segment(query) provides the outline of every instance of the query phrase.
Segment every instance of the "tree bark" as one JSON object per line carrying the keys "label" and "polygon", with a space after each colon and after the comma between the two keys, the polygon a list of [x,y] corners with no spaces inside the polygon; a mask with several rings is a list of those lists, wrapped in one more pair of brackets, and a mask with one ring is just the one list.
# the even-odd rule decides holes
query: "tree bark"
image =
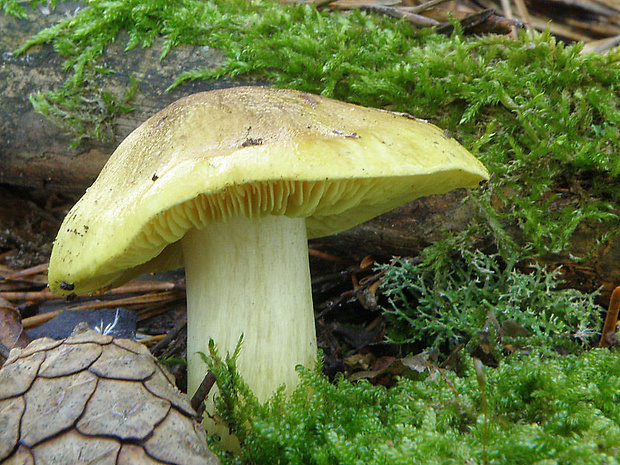
{"label": "tree bark", "polygon": [[71,149],[73,137],[63,128],[34,111],[28,96],[39,91],[44,92],[60,87],[69,74],[62,69],[63,59],[50,45],[37,46],[20,56],[13,52],[38,32],[73,12],[79,3],[59,2],[57,8],[46,16],[32,11],[26,20],[0,14],[0,129],[0,184],[45,190],[50,193],[81,194],[92,182],[114,149],[129,133],[150,116],[179,98],[192,93],[250,83],[247,79],[187,82],[170,92],[163,91],[184,71],[204,67],[214,67],[222,62],[222,54],[208,47],[181,46],[172,50],[165,59],[160,61],[161,41],[148,48],[137,47],[125,52],[126,38],[121,38],[109,47],[103,61],[116,72],[105,76],[101,83],[102,88],[121,98],[129,88],[134,77],[137,87],[135,99],[130,102],[135,111],[119,116],[115,122],[113,137],[108,142],[86,141]]}

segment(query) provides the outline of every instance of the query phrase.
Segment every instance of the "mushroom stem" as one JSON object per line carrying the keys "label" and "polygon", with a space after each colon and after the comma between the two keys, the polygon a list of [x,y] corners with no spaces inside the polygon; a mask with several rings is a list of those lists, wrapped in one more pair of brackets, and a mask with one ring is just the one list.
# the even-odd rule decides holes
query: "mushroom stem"
{"label": "mushroom stem", "polygon": [[313,366],[317,350],[309,268],[305,219],[280,216],[268,216],[261,218],[234,217],[224,222],[215,222],[200,230],[191,230],[182,238],[187,288],[188,326],[188,390],[191,395],[198,387],[206,372],[206,367],[196,352],[208,353],[209,338],[214,339],[220,354],[233,353],[242,334],[243,342],[237,365],[239,372],[261,402],[268,399],[281,384],[286,384],[288,392],[298,383],[295,365]]}

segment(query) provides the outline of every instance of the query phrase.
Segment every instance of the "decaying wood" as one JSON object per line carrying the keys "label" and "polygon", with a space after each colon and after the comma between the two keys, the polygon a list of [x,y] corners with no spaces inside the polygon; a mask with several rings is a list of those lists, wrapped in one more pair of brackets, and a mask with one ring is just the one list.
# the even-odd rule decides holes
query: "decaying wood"
{"label": "decaying wood", "polygon": [[[114,139],[106,143],[94,142],[83,143],[75,148],[69,148],[72,139],[64,130],[34,111],[27,97],[34,92],[51,90],[66,78],[61,61],[50,46],[35,47],[21,57],[11,53],[37,32],[70,12],[75,6],[68,2],[61,2],[55,11],[46,16],[33,14],[26,20],[0,15],[0,30],[8,32],[0,41],[0,176],[0,184],[43,190],[47,196],[56,193],[68,194],[74,200],[90,185],[113,150],[132,130],[151,115],[183,95],[220,86],[237,85],[241,82],[201,82],[189,83],[169,93],[163,92],[183,70],[204,66],[216,66],[222,59],[217,52],[199,47],[183,47],[174,50],[163,61],[159,61],[160,47],[138,48],[123,53],[123,40],[108,49],[106,62],[118,72],[109,76],[103,84],[109,92],[127,88],[131,76],[135,77],[139,91],[132,105],[136,111],[119,117]],[[329,242],[333,247],[350,249],[350,244],[367,244],[367,252],[387,256],[398,254],[414,254],[430,243],[428,229],[421,234],[415,232],[419,209],[428,214],[432,213],[422,203],[405,207],[393,215],[362,226]],[[13,207],[16,198],[9,199],[10,192],[0,192],[0,209],[7,208],[4,216],[0,210],[0,221],[16,235],[22,231],[17,225],[20,219]],[[28,221],[51,242],[59,224],[51,218],[44,229],[35,219]],[[438,201],[446,210],[452,202],[458,203],[460,196],[450,196]],[[462,227],[453,222],[451,226],[438,219],[433,222],[443,230]],[[456,203],[453,217],[464,214]],[[35,242],[28,236],[16,245]],[[444,233],[436,231],[436,238]]]}
{"label": "decaying wood", "polygon": [[[320,239],[317,243],[321,246],[327,246],[344,253],[355,251],[358,257],[370,254],[384,261],[392,255],[417,256],[423,249],[444,237],[447,233],[463,231],[471,221],[480,214],[473,202],[461,202],[467,194],[461,189],[444,195],[421,198],[352,229],[333,236]],[[540,263],[552,269],[561,267],[562,276],[567,286],[589,292],[602,288],[602,301],[607,302],[614,287],[620,283],[620,269],[617,265],[620,260],[620,235],[616,234],[598,245],[597,241],[608,233],[601,224],[584,222],[573,233],[567,250],[539,257]],[[561,209],[572,204],[577,204],[581,201],[567,193],[562,198],[558,198],[548,207]],[[502,225],[510,236],[517,239],[522,235],[516,223],[505,222]],[[488,238],[480,238],[478,247],[492,253],[493,247]],[[620,215],[620,208],[614,213]],[[575,260],[576,257],[584,260]]]}
{"label": "decaying wood", "polygon": [[170,92],[163,92],[182,71],[221,64],[222,56],[218,51],[207,47],[182,46],[175,49],[163,60],[159,60],[162,42],[157,42],[150,48],[137,47],[128,52],[124,51],[125,39],[121,39],[109,47],[104,58],[107,65],[116,70],[102,84],[103,90],[111,92],[121,98],[130,86],[131,78],[135,78],[137,87],[136,98],[130,102],[135,111],[120,116],[116,122],[113,140],[106,142],[89,142],[70,149],[73,138],[62,128],[34,111],[29,99],[30,94],[56,89],[68,77],[62,68],[62,60],[50,45],[34,47],[21,56],[12,53],[39,31],[53,24],[77,7],[75,3],[59,1],[58,8],[46,16],[32,12],[26,20],[0,14],[0,137],[0,184],[41,189],[49,193],[56,192],[80,194],[90,185],[113,150],[129,133],[150,116],[182,96],[201,91],[247,83],[241,80],[197,81],[185,84]]}
{"label": "decaying wood", "polygon": [[[241,80],[188,82],[170,92],[163,92],[182,71],[205,67],[213,67],[222,63],[222,54],[208,47],[182,46],[174,49],[160,62],[161,42],[156,42],[153,47],[124,51],[125,38],[121,38],[106,51],[103,63],[116,71],[101,83],[103,89],[121,97],[129,87],[132,78],[136,79],[137,93],[132,103],[133,112],[117,117],[112,139],[105,143],[90,141],[71,149],[72,136],[52,122],[34,111],[29,99],[30,94],[56,89],[65,79],[68,73],[62,69],[62,59],[50,45],[34,47],[22,56],[12,53],[34,35],[74,11],[80,4],[76,2],[60,2],[55,10],[42,14],[32,11],[26,20],[0,15],[0,177],[0,184],[43,189],[47,192],[79,194],[92,182],[115,147],[141,122],[181,96],[204,90],[248,83]],[[620,13],[620,6],[613,0],[511,0],[448,1],[444,0],[338,0],[321,4],[327,8],[340,9],[364,8],[382,14],[410,18],[418,27],[437,25],[441,28],[450,28],[449,15],[462,21],[463,26],[476,32],[487,31],[505,33],[518,24],[539,29],[549,27],[553,32],[570,40],[583,40],[590,43],[587,47],[598,50],[617,45],[620,27],[616,19]]]}

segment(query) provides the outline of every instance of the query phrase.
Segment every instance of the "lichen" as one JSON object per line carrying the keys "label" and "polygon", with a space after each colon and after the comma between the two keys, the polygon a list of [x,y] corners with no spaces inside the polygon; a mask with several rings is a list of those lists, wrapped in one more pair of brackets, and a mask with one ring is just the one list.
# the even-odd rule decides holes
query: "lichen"
{"label": "lichen", "polygon": [[602,323],[600,308],[596,303],[597,292],[586,294],[574,289],[563,288],[559,270],[547,270],[535,262],[526,268],[526,262],[514,260],[521,257],[503,257],[496,253],[488,255],[467,245],[465,234],[461,234],[424,249],[421,260],[402,259],[384,267],[383,292],[388,301],[384,312],[388,321],[388,339],[410,350],[433,347],[441,349],[443,359],[460,346],[474,352],[480,346],[480,338],[484,340],[488,351],[492,351],[498,360],[506,354],[506,345],[513,350],[535,347],[578,353],[593,345]]}

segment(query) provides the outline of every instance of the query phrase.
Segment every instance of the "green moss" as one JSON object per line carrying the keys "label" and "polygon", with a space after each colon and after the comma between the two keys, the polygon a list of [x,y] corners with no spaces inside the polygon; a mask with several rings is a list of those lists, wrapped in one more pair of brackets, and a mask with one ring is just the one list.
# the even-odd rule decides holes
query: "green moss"
{"label": "green moss", "polygon": [[[393,338],[405,343],[427,343],[449,348],[486,330],[497,341],[494,324],[513,320],[532,335],[512,342],[541,350],[530,357],[514,355],[503,358],[498,370],[487,370],[488,420],[481,413],[481,390],[470,367],[462,379],[449,372],[420,383],[404,379],[392,390],[341,380],[334,386],[313,371],[301,370],[302,383],[289,402],[280,395],[261,407],[235,374],[234,363],[212,362],[222,393],[221,412],[246,443],[238,463],[425,463],[482,463],[509,464],[616,464],[620,439],[618,354],[599,351],[561,357],[548,349],[557,344],[577,353],[580,341],[587,341],[599,324],[591,297],[568,290],[556,290],[558,275],[536,268],[527,273],[519,269],[524,257],[570,251],[570,240],[577,227],[600,226],[599,241],[618,228],[620,157],[620,51],[604,56],[581,53],[581,46],[563,46],[548,34],[522,33],[517,39],[495,36],[465,37],[458,27],[451,38],[426,30],[414,30],[406,23],[358,12],[342,13],[321,12],[309,6],[268,1],[202,0],[93,0],[75,15],[40,33],[21,49],[48,42],[66,59],[67,80],[58,91],[31,97],[37,109],[76,128],[76,137],[97,137],[108,133],[115,116],[129,109],[130,90],[124,100],[101,91],[100,84],[111,71],[100,60],[108,45],[126,36],[125,48],[151,46],[157,38],[163,41],[162,57],[179,44],[207,45],[221,50],[228,61],[218,70],[194,70],[178,77],[173,87],[189,80],[251,75],[265,78],[282,87],[292,87],[356,103],[411,113],[442,126],[482,159],[494,176],[488,187],[468,199],[480,207],[481,217],[469,233],[494,237],[498,254],[482,255],[449,238],[425,252],[423,264],[399,263],[388,277],[387,286],[396,305],[391,312]],[[0,0],[3,12],[21,15],[19,1]],[[564,208],[547,208],[567,192],[572,199]],[[509,233],[506,224],[518,226]]]}
{"label": "green moss", "polygon": [[86,78],[81,85],[77,86],[67,83],[60,89],[45,93],[38,92],[28,97],[36,112],[44,115],[61,126],[65,127],[73,136],[72,147],[77,145],[84,139],[94,138],[104,141],[113,140],[115,120],[118,116],[133,111],[130,103],[135,95],[137,87],[135,80],[131,78],[132,86],[125,90],[123,97],[120,99],[110,92],[101,90],[92,78]]}
{"label": "green moss", "polygon": [[[27,16],[26,12],[20,4],[25,2],[17,0],[0,0],[0,8],[5,14],[15,16],[20,18],[24,18]],[[49,8],[54,9],[56,5],[57,1],[56,0],[52,0],[48,2],[45,0],[31,0],[29,3],[31,8],[33,8],[44,3],[49,3]]]}
{"label": "green moss", "polygon": [[530,355],[512,355],[499,368],[486,370],[487,416],[483,413],[480,387],[469,358],[465,357],[466,373],[461,378],[445,370],[440,377],[436,370],[424,382],[403,378],[391,390],[365,382],[354,383],[341,379],[334,385],[312,370],[300,369],[301,384],[288,401],[279,394],[263,405],[258,404],[235,371],[233,357],[225,364],[213,349],[209,362],[216,375],[223,397],[235,402],[220,402],[220,411],[242,438],[244,447],[240,456],[233,458],[221,454],[227,463],[336,464],[457,464],[470,463],[517,464],[617,464],[620,433],[620,354],[597,349],[581,356],[558,356],[548,352],[535,352]]}

